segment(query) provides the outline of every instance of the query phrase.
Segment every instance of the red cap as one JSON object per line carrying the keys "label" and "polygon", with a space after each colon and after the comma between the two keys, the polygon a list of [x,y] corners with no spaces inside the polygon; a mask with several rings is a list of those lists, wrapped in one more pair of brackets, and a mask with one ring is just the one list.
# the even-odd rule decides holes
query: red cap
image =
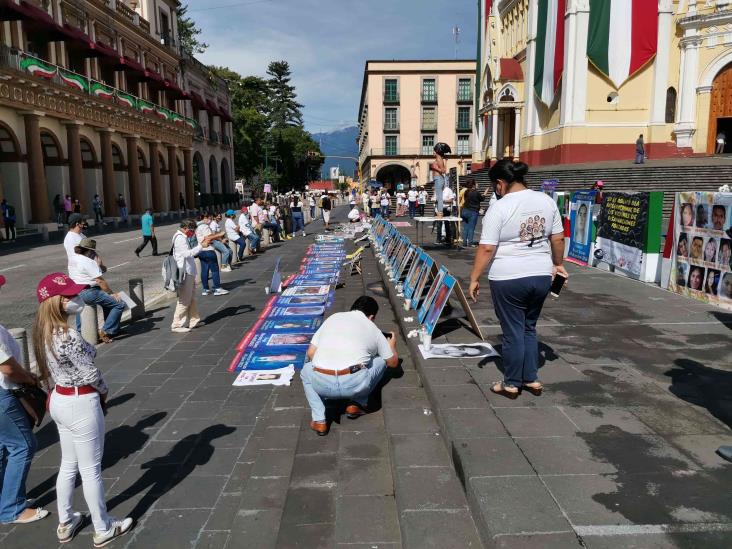
{"label": "red cap", "polygon": [[6,282],[6,278],[2,275],[0,275],[0,287],[2,287]]}
{"label": "red cap", "polygon": [[242,206],[241,208],[241,212],[246,213],[248,212],[248,208],[246,206]]}
{"label": "red cap", "polygon": [[76,296],[87,287],[86,285],[78,284],[73,281],[70,277],[62,273],[53,273],[44,277],[39,283],[37,287],[37,294],[38,302],[41,303],[50,298],[56,296],[64,296],[71,297]]}

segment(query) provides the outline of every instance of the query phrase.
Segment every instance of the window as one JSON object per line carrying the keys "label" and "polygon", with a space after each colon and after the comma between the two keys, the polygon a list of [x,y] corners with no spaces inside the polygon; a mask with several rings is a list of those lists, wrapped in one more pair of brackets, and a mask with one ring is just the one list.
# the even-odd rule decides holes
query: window
{"label": "window", "polygon": [[398,141],[397,136],[393,135],[385,136],[385,155],[390,156],[394,156],[398,154]]}
{"label": "window", "polygon": [[93,167],[95,163],[95,155],[91,143],[83,137],[80,141],[80,147],[81,151],[82,163],[85,167]]}
{"label": "window", "polygon": [[384,125],[384,130],[395,130],[399,129],[398,110],[397,108],[385,108]]}
{"label": "window", "polygon": [[676,108],[677,98],[677,93],[674,87],[668,87],[666,97],[665,120],[666,123],[675,123]]}
{"label": "window", "polygon": [[0,153],[11,154],[17,153],[15,143],[15,141],[9,131],[5,127],[0,126]]}
{"label": "window", "polygon": [[162,42],[166,45],[169,46],[173,45],[172,35],[168,15],[160,10],[160,33]]}
{"label": "window", "polygon": [[41,135],[41,140],[43,152],[44,160],[48,160],[51,159],[56,160],[60,159],[60,153],[55,139],[50,134],[43,132]]}
{"label": "window", "polygon": [[399,101],[398,88],[398,83],[397,79],[386,79],[384,85],[384,103],[394,103]]}
{"label": "window", "polygon": [[120,148],[116,144],[112,144],[112,157],[114,169],[119,171],[123,169],[124,165],[123,157]]}
{"label": "window", "polygon": [[433,154],[434,150],[434,144],[435,137],[431,134],[429,135],[422,135],[422,143],[421,154],[428,156]]}
{"label": "window", "polygon": [[422,130],[431,131],[436,131],[437,127],[436,108],[434,107],[422,107]]}
{"label": "window", "polygon": [[472,101],[472,90],[471,79],[464,79],[460,78],[458,82],[458,101],[462,102],[465,101]]}
{"label": "window", "polygon": [[437,102],[436,79],[424,79],[422,82],[422,102]]}
{"label": "window", "polygon": [[470,135],[457,135],[457,148],[456,155],[467,155],[471,154],[470,145]]}
{"label": "window", "polygon": [[471,119],[470,121],[471,107],[458,107],[457,128],[458,130],[463,131],[471,129]]}

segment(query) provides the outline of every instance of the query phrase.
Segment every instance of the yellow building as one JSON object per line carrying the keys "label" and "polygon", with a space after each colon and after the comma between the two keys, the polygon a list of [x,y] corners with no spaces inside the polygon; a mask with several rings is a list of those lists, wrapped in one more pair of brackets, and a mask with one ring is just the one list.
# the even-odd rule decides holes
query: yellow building
{"label": "yellow building", "polygon": [[366,61],[359,112],[359,163],[364,181],[376,179],[390,189],[400,183],[409,184],[413,179],[422,186],[430,179],[429,166],[434,157],[433,147],[438,141],[449,144],[453,153],[448,160],[448,168],[458,167],[461,162],[470,163],[473,148],[475,68],[475,60],[430,60],[426,61]]}
{"label": "yellow building", "polygon": [[[629,41],[654,36],[654,54],[624,81],[612,77],[588,59],[588,43],[598,42],[597,28],[591,24],[591,10],[602,4],[586,0],[480,0],[479,82],[477,136],[473,160],[478,163],[505,157],[520,158],[533,165],[588,162],[634,158],[636,141],[639,135],[644,135],[646,155],[652,159],[714,153],[718,134],[726,135],[726,152],[732,152],[732,2],[728,0],[612,0],[612,9],[624,9],[613,17],[622,17],[620,32],[611,32],[609,38],[609,56],[621,56]],[[555,48],[559,53],[555,65],[562,68],[557,88],[542,99],[537,92],[546,50],[542,41],[547,6],[561,11],[552,23],[563,29],[563,37]],[[632,28],[630,12],[648,8],[653,9],[654,28]]]}
{"label": "yellow building", "polygon": [[118,218],[117,197],[121,193],[131,214],[140,214],[148,206],[159,212],[179,209],[182,194],[188,208],[194,208],[197,175],[201,192],[233,192],[230,110],[229,98],[225,83],[210,80],[207,69],[191,59],[181,59],[177,33],[177,0],[0,0],[0,196],[15,208],[19,228],[56,230],[55,197],[67,195],[80,200],[82,211],[90,214],[94,194],[103,198],[106,217]]}

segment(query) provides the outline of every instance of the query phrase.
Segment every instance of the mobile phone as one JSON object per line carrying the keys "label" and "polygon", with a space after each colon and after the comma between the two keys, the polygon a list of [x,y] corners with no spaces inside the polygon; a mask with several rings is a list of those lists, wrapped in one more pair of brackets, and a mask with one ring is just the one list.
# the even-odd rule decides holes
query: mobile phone
{"label": "mobile phone", "polygon": [[389,339],[393,336],[392,335],[391,333],[382,332],[382,334],[386,337],[384,338]]}
{"label": "mobile phone", "polygon": [[550,290],[550,294],[554,297],[558,297],[567,279],[566,277],[558,273],[557,273],[552,283]]}

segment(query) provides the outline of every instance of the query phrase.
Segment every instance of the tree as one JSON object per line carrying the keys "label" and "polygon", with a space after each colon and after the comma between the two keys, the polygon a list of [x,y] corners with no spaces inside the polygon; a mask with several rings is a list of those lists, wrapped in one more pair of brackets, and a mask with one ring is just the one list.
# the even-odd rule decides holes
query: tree
{"label": "tree", "polygon": [[199,40],[199,36],[202,32],[191,18],[187,16],[188,6],[181,6],[178,10],[178,35],[182,52],[191,57],[205,52],[208,47],[208,44]]}
{"label": "tree", "polygon": [[295,87],[291,84],[291,73],[288,61],[273,61],[269,65],[267,70],[271,104],[270,119],[273,128],[279,129],[294,126],[303,127],[303,120],[301,110],[303,105],[296,101],[297,96],[295,91]]}

